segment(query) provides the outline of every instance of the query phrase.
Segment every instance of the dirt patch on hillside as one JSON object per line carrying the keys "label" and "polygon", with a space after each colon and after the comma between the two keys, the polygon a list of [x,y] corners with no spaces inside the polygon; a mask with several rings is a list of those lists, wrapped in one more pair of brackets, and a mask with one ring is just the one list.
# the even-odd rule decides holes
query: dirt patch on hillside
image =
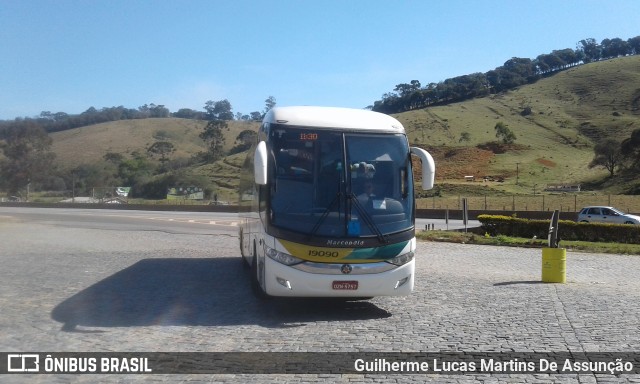
{"label": "dirt patch on hillside", "polygon": [[[487,176],[496,176],[490,174],[489,167],[490,161],[496,156],[492,151],[473,147],[434,147],[430,148],[425,148],[433,157],[436,164],[436,177],[439,179],[457,179],[464,180],[465,176],[473,176],[477,179],[481,179]],[[418,178],[421,172],[421,165],[419,160],[414,159],[414,173]]]}
{"label": "dirt patch on hillside", "polygon": [[548,159],[543,158],[539,158],[535,160],[537,161],[536,162],[544,166],[549,168],[553,168],[556,167],[557,164],[555,162]]}

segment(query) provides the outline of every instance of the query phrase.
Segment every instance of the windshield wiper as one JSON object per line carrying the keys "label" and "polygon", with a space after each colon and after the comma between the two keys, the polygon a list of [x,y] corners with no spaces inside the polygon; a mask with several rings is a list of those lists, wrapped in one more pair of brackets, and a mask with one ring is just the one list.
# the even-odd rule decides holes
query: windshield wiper
{"label": "windshield wiper", "polygon": [[328,215],[329,215],[333,208],[336,203],[340,204],[339,203],[341,195],[343,194],[339,191],[334,198],[328,206],[323,212],[321,216],[314,226],[309,235],[309,239],[311,239],[316,233]]}
{"label": "windshield wiper", "polygon": [[372,232],[374,232],[380,242],[384,243],[388,242],[387,238],[381,232],[378,227],[369,214],[361,204],[358,200],[356,194],[351,193],[347,196],[351,201],[352,205],[355,205],[356,209],[364,221]]}

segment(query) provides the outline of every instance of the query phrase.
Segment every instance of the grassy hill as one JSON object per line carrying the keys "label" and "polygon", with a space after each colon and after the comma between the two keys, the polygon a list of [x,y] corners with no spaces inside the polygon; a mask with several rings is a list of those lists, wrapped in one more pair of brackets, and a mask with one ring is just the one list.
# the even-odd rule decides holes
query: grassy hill
{"label": "grassy hill", "polygon": [[[80,164],[102,161],[105,154],[109,152],[121,153],[126,156],[135,151],[146,153],[146,149],[155,142],[157,137],[165,137],[174,145],[176,150],[171,158],[189,157],[198,152],[206,149],[203,141],[198,136],[202,131],[207,122],[187,119],[171,118],[151,118],[138,120],[124,120],[105,123],[52,133],[53,143],[53,149],[61,166],[65,168],[72,168]],[[233,147],[235,139],[240,132],[247,129],[257,130],[258,122],[232,121],[228,123],[228,129],[223,132],[225,139],[225,149],[229,150]]]}
{"label": "grassy hill", "polygon": [[[100,124],[53,133],[53,150],[56,154],[56,160],[63,169],[69,170],[84,164],[103,163],[105,154],[111,152],[120,153],[127,157],[136,151],[142,154],[147,154],[147,148],[161,137],[171,142],[175,148],[175,152],[169,158],[173,160],[182,159],[186,161],[197,153],[206,150],[204,142],[198,137],[207,122],[175,118],[152,118],[139,120],[125,120]],[[192,166],[184,170],[186,174],[206,177],[215,187],[220,200],[235,201],[239,168],[246,154],[236,154],[216,163],[202,166]],[[248,129],[257,131],[259,124],[255,122],[239,121],[229,121],[227,129],[223,131],[225,138],[225,150],[230,150],[234,145],[235,140],[239,133]]]}
{"label": "grassy hill", "polygon": [[[622,139],[628,137],[632,130],[640,128],[640,56],[633,56],[584,65],[567,70],[529,85],[501,94],[448,105],[406,112],[395,116],[405,125],[412,143],[423,145],[434,152],[438,169],[437,176],[439,182],[460,182],[465,175],[503,177],[506,182],[490,184],[491,188],[519,193],[530,193],[535,185],[539,190],[547,184],[595,182],[607,176],[606,171],[586,167],[593,157],[593,143],[605,137]],[[498,154],[478,147],[485,143],[496,140],[494,128],[498,121],[504,122],[517,136],[516,145],[506,148],[506,153]],[[464,131],[469,134],[470,141],[460,141]],[[608,185],[616,192],[620,192],[621,185]]]}
{"label": "grassy hill", "polygon": [[[607,171],[587,167],[593,156],[593,144],[604,137],[627,138],[632,130],[640,128],[640,56],[632,56],[578,66],[506,93],[452,104],[411,111],[395,115],[405,126],[411,143],[428,148],[436,158],[436,178],[442,194],[530,194],[536,188],[538,192],[549,184],[568,183],[596,185],[607,177]],[[204,144],[198,136],[205,122],[182,119],[166,118],[113,122],[53,133],[53,148],[62,167],[69,169],[83,163],[100,162],[108,151],[128,155],[135,151],[146,153],[146,148],[153,143],[158,135],[168,137],[177,149],[172,158],[187,158],[204,149]],[[190,167],[187,172],[212,179],[218,187],[220,198],[234,200],[234,191],[244,154],[236,154],[216,163]],[[487,143],[496,141],[494,128],[497,122],[504,122],[517,136],[515,144],[498,148]],[[244,129],[257,129],[259,123],[232,121],[225,132],[226,148],[231,148],[237,135]],[[618,193],[630,189],[636,180],[616,180],[599,184],[610,193]],[[487,176],[496,181],[468,183],[463,178],[472,174],[478,181]]]}

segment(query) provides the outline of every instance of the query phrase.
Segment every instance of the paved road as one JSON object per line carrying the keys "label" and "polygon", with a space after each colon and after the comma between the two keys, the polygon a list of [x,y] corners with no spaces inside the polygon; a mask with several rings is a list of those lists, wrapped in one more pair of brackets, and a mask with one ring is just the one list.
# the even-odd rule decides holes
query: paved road
{"label": "paved road", "polygon": [[[635,256],[568,253],[568,284],[540,284],[540,250],[437,243],[419,243],[415,294],[401,298],[375,298],[369,301],[340,303],[314,300],[257,301],[251,294],[247,273],[242,269],[238,253],[234,216],[191,213],[109,211],[58,211],[0,208],[0,351],[69,351],[82,352],[140,351],[223,352],[227,351],[392,352],[404,351],[527,352],[602,352],[640,351],[640,279],[640,258]],[[515,374],[423,375],[319,375],[154,375],[150,376],[40,375],[0,377],[1,382],[115,382],[153,380],[161,382],[395,382],[520,382],[545,383],[640,382],[640,376]]]}

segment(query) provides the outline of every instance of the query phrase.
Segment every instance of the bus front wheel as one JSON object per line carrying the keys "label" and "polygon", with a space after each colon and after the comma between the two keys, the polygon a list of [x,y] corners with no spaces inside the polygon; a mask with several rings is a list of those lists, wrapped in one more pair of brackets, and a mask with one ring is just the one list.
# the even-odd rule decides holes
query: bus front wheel
{"label": "bus front wheel", "polygon": [[253,257],[253,261],[251,267],[251,276],[252,290],[256,298],[263,300],[269,297],[263,289],[260,282],[260,272],[258,266],[258,260],[256,250],[254,244]]}

